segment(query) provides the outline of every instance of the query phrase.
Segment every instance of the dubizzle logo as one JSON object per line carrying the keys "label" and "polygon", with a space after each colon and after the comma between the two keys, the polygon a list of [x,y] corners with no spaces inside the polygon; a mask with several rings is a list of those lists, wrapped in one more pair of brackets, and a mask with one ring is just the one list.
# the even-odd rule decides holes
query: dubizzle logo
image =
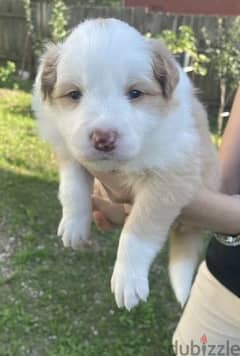
{"label": "dubizzle logo", "polygon": [[[174,355],[181,356],[240,356],[240,345],[234,344],[229,340],[225,340],[222,344],[212,344],[204,333],[199,339],[199,343],[194,342],[194,340],[190,340],[189,344],[180,344],[177,339],[172,346],[172,350],[174,353]],[[171,351],[169,355],[173,355]]]}
{"label": "dubizzle logo", "polygon": [[207,355],[206,354],[207,349],[207,345],[206,345],[208,341],[207,337],[204,333],[200,339],[201,344],[202,342],[202,352],[203,356]]}
{"label": "dubizzle logo", "polygon": [[200,339],[200,341],[202,344],[206,344],[208,342],[207,337],[204,333]]}

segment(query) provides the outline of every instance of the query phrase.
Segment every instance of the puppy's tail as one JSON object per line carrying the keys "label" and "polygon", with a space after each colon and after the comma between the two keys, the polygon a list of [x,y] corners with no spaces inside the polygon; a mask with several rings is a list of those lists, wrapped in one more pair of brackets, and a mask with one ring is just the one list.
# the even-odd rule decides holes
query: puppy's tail
{"label": "puppy's tail", "polygon": [[189,295],[194,274],[198,263],[201,250],[203,245],[201,235],[201,231],[189,227],[182,227],[173,231],[170,237],[170,247],[169,266],[169,270],[170,280],[177,299],[183,308]]}

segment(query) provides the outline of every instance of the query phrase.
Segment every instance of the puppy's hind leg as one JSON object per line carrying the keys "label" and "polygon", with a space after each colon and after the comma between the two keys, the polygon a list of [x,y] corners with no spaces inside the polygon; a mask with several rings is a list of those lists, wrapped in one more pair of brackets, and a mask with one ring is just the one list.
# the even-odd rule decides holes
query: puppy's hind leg
{"label": "puppy's hind leg", "polygon": [[189,295],[193,278],[199,259],[203,244],[201,235],[202,231],[196,228],[190,227],[191,226],[182,225],[173,230],[170,237],[170,245],[169,268],[169,272],[171,284],[175,293],[177,299],[183,308]]}

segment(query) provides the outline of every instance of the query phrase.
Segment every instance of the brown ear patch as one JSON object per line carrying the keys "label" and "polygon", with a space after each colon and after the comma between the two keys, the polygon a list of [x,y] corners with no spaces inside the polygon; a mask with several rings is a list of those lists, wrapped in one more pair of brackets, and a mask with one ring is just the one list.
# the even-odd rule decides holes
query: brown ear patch
{"label": "brown ear patch", "polygon": [[157,80],[161,85],[162,91],[164,98],[169,99],[171,96],[179,80],[179,74],[177,66],[174,59],[163,43],[159,40],[150,40],[151,50],[152,48],[153,69],[154,75]]}
{"label": "brown ear patch", "polygon": [[44,100],[51,98],[51,95],[54,89],[57,79],[57,64],[59,56],[59,46],[54,44],[49,44],[45,53],[43,56],[42,61],[41,85],[41,88],[43,95]]}

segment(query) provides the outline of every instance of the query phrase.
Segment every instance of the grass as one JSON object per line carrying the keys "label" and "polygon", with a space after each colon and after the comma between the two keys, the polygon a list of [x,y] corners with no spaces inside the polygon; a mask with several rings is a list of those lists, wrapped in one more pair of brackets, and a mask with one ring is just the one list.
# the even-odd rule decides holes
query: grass
{"label": "grass", "polygon": [[139,306],[131,312],[117,309],[109,287],[118,242],[119,232],[101,234],[93,225],[92,232],[94,243],[92,247],[78,252],[63,248],[61,242],[56,236],[56,230],[61,213],[57,199],[58,179],[53,157],[48,146],[36,136],[35,122],[30,111],[30,94],[20,91],[0,90],[0,97],[0,263],[0,356],[7,356],[113,356],[145,356],[170,355],[171,337],[180,314],[180,310],[170,288],[167,273],[167,254],[165,250],[157,259],[153,266],[150,277],[151,292],[148,302]]}

